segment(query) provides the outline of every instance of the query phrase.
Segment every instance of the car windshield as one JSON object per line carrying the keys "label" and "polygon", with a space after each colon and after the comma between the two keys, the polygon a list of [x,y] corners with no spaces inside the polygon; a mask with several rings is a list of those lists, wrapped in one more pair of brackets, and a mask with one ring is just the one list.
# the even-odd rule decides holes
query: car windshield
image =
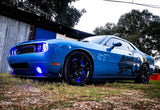
{"label": "car windshield", "polygon": [[106,37],[107,36],[93,36],[95,37],[90,37],[80,40],[83,42],[90,42],[98,44],[101,44],[104,40]]}

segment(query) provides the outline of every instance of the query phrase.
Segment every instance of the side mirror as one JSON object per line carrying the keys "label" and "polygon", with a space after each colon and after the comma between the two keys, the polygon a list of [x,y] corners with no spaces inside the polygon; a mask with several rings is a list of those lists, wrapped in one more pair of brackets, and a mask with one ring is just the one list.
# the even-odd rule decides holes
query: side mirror
{"label": "side mirror", "polygon": [[107,48],[107,51],[111,51],[114,47],[118,47],[123,45],[122,44],[121,42],[116,42],[115,44],[114,42],[110,48]]}
{"label": "side mirror", "polygon": [[115,47],[116,46],[122,46],[122,43],[118,42],[111,44]]}

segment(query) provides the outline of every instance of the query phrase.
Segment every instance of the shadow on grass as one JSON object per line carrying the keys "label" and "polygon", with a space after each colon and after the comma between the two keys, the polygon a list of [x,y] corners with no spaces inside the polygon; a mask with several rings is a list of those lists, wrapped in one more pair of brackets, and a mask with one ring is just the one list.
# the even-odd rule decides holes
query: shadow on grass
{"label": "shadow on grass", "polygon": [[[105,85],[107,83],[111,84],[114,83],[125,83],[123,84],[127,83],[126,84],[132,83],[133,85],[134,81],[132,80],[95,80],[93,81],[89,81],[91,82],[87,85],[101,86]],[[14,77],[22,79],[31,79],[36,82],[49,83],[54,83],[52,82],[57,83],[61,83],[65,82],[63,79],[59,78],[42,78],[28,77],[22,77],[12,76]]]}
{"label": "shadow on grass", "polygon": [[23,80],[28,79],[30,79],[36,82],[50,83],[56,82],[54,83],[63,82],[63,80],[59,78],[43,78],[29,77],[22,77],[12,76],[18,78],[19,78]]}

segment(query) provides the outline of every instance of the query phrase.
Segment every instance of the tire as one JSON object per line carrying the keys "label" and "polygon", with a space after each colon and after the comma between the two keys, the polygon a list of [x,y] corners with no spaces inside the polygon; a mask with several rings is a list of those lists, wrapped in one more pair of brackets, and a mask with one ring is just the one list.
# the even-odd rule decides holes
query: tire
{"label": "tire", "polygon": [[143,65],[138,76],[135,81],[136,83],[140,83],[147,84],[149,83],[149,79],[150,75],[149,68],[148,64],[143,64]]}
{"label": "tire", "polygon": [[64,78],[67,83],[75,85],[81,85],[88,84],[90,81],[92,77],[93,71],[93,67],[92,65],[91,60],[85,53],[78,51],[74,51],[76,52],[71,53],[66,59],[64,66]]}

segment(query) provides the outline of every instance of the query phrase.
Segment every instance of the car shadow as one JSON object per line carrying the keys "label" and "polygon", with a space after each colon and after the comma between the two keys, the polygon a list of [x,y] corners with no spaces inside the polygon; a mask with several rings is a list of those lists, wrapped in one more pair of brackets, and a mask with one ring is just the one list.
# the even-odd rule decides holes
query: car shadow
{"label": "car shadow", "polygon": [[91,81],[90,85],[101,86],[106,84],[109,83],[109,84],[114,83],[121,83],[126,84],[124,83],[129,84],[129,83],[133,84],[135,82],[132,80],[107,80],[103,81]]}
{"label": "car shadow", "polygon": [[[36,82],[45,83],[64,83],[65,81],[63,79],[59,78],[42,78],[28,77],[19,77],[15,76],[13,77],[19,78],[23,80],[31,79],[32,80]],[[126,84],[131,83],[133,84],[135,82],[131,80],[93,80],[95,81],[91,81],[88,85],[101,86],[105,85],[107,83],[128,83]]]}

